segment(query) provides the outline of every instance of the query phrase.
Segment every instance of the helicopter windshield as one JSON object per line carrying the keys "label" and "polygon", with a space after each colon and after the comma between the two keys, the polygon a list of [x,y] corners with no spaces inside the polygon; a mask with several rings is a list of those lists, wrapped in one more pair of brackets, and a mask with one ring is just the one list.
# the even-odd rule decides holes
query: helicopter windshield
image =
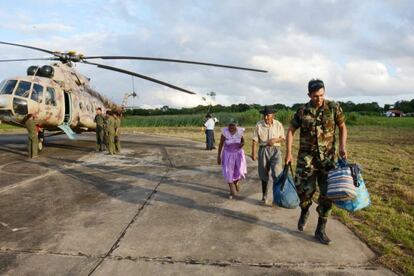
{"label": "helicopter windshield", "polygon": [[17,80],[6,80],[8,81],[3,81],[1,87],[0,94],[12,94],[15,87],[17,83]]}
{"label": "helicopter windshield", "polygon": [[33,86],[31,97],[31,99],[38,102],[38,103],[42,103],[43,97],[43,86],[42,86],[38,84],[34,83]]}
{"label": "helicopter windshield", "polygon": [[28,97],[30,93],[31,83],[31,82],[24,81],[20,81],[16,89],[15,96]]}

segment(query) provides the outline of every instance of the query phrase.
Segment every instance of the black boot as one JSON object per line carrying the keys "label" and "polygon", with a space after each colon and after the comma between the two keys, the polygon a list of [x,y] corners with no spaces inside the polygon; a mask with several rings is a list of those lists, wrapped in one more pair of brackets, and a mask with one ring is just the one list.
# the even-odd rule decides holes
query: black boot
{"label": "black boot", "polygon": [[304,231],[305,225],[306,227],[307,220],[309,216],[309,208],[306,208],[301,210],[301,214],[298,222],[298,226],[297,227],[299,231]]}
{"label": "black boot", "polygon": [[262,181],[262,200],[265,204],[266,203],[267,197],[267,188],[268,182],[266,181]]}
{"label": "black boot", "polygon": [[315,238],[323,244],[325,244],[327,245],[331,243],[331,241],[328,237],[325,232],[326,222],[327,224],[327,220],[328,219],[319,217],[318,220],[318,224],[315,233]]}

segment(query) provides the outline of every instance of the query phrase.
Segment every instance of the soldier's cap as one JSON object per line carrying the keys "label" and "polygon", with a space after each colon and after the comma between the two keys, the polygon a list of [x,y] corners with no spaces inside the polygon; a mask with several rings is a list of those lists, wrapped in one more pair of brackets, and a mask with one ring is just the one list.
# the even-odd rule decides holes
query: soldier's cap
{"label": "soldier's cap", "polygon": [[322,88],[325,88],[324,83],[322,80],[318,79],[313,79],[309,81],[308,86],[308,92],[311,93],[315,92]]}
{"label": "soldier's cap", "polygon": [[260,111],[260,113],[264,115],[273,114],[275,112],[272,106],[264,106],[263,110]]}

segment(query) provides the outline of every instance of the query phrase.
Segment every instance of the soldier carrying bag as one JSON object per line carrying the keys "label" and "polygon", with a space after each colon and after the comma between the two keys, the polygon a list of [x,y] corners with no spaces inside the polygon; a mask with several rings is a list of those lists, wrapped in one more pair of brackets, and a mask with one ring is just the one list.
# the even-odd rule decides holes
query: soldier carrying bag
{"label": "soldier carrying bag", "polygon": [[334,201],[339,200],[343,201],[348,200],[354,200],[357,196],[357,192],[355,188],[359,186],[357,176],[359,173],[359,169],[358,165],[354,164],[348,164],[346,160],[339,158],[337,165],[333,170],[329,171],[327,179],[327,192],[326,197]]}

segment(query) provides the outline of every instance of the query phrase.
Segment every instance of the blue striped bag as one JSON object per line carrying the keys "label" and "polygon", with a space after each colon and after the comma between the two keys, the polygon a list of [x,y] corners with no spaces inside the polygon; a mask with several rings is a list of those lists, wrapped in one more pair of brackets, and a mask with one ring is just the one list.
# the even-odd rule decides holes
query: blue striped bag
{"label": "blue striped bag", "polygon": [[371,203],[370,197],[361,173],[359,172],[357,175],[358,187],[356,188],[357,196],[356,198],[352,200],[338,201],[334,201],[334,204],[338,207],[346,210],[352,212],[368,207]]}
{"label": "blue striped bag", "polygon": [[343,159],[339,159],[338,162],[337,167],[330,171],[329,171],[327,179],[327,192],[326,197],[334,201],[337,200],[351,200],[355,199],[357,195],[356,188],[356,175],[355,177],[350,165]]}

